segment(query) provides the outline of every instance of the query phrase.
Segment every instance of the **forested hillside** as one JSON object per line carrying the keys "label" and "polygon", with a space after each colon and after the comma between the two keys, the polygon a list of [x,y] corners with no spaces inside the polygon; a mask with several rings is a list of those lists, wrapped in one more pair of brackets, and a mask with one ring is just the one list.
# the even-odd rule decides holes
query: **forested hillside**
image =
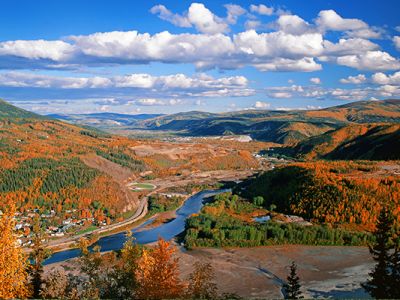
{"label": "forested hillside", "polygon": [[299,143],[293,147],[289,147],[280,149],[275,149],[279,152],[304,159],[355,159],[378,160],[393,160],[400,159],[400,124],[351,124],[336,130],[330,131],[318,136],[312,137]]}
{"label": "forested hillside", "polygon": [[253,144],[228,142],[220,144],[215,140],[215,145],[198,143],[173,144],[166,142],[152,141],[148,142],[130,139],[126,137],[112,135],[90,127],[81,127],[36,115],[10,105],[1,101],[0,110],[1,115],[0,122],[0,211],[6,198],[15,200],[19,213],[28,214],[34,211],[49,218],[56,226],[68,219],[85,220],[99,224],[115,221],[128,216],[134,212],[144,192],[132,192],[126,185],[130,182],[147,178],[174,176],[212,170],[247,170],[258,167],[258,163],[251,153],[265,147],[260,143]]}
{"label": "forested hillside", "polygon": [[0,207],[6,198],[16,199],[18,209],[20,213],[32,211],[37,209],[39,213],[49,216],[58,216],[52,220],[57,223],[69,217],[78,218],[94,218],[97,222],[110,221],[120,218],[127,207],[135,207],[137,199],[126,192],[124,185],[105,172],[88,166],[83,162],[85,157],[94,154],[108,159],[123,168],[129,169],[132,176],[146,169],[146,165],[129,151],[128,147],[136,143],[125,138],[113,137],[94,129],[86,129],[42,117],[15,107],[2,101],[0,107]]}
{"label": "forested hillside", "polygon": [[25,118],[34,118],[36,119],[41,118],[45,118],[43,117],[38,115],[22,109],[16,107],[12,105],[1,99],[0,100],[0,120],[12,119],[16,118],[20,119],[20,121]]}
{"label": "forested hillside", "polygon": [[385,167],[377,163],[367,162],[340,162],[319,162],[297,163],[260,174],[253,178],[245,181],[238,186],[235,192],[248,199],[256,197],[263,197],[261,203],[266,209],[273,205],[279,212],[298,215],[317,223],[370,231],[374,229],[379,212],[383,206],[388,206],[396,217],[396,222],[400,221],[400,180],[399,176],[386,176],[382,171]]}

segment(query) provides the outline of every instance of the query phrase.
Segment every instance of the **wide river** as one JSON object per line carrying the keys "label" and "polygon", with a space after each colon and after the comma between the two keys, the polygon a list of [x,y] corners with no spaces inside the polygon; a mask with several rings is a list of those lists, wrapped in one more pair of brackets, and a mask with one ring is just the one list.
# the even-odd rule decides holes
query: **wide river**
{"label": "wide river", "polygon": [[[152,222],[151,218],[140,226],[132,230],[136,242],[142,244],[146,244],[154,242],[160,237],[166,240],[170,240],[185,230],[185,220],[191,215],[199,212],[204,203],[206,198],[220,193],[230,191],[228,190],[221,190],[211,191],[207,190],[198,193],[190,197],[176,213],[176,218],[170,222],[162,224],[156,227],[146,230],[138,231],[146,225]],[[96,245],[101,246],[101,252],[121,249],[126,239],[125,232],[114,234],[100,238],[92,247]],[[54,253],[54,254],[45,261],[45,264],[49,264],[59,262],[80,256],[80,249],[72,249]]]}

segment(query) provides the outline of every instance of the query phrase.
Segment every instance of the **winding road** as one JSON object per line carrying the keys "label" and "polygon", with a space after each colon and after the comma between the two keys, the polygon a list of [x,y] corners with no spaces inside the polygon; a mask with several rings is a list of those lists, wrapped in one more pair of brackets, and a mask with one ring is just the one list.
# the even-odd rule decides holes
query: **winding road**
{"label": "winding road", "polygon": [[[186,219],[194,213],[198,213],[208,197],[230,190],[205,190],[207,191],[202,191],[190,197],[184,202],[183,206],[176,211],[176,218],[170,222],[163,223],[156,227],[144,230],[139,230],[153,220],[151,219],[133,229],[132,232],[136,242],[140,244],[148,244],[157,241],[160,237],[166,240],[170,240],[179,234],[184,231]],[[100,238],[93,246],[100,246],[102,252],[117,250],[121,249],[126,239],[125,231]],[[46,260],[45,264],[49,264],[62,261],[79,256],[81,251],[78,249],[70,249],[54,253],[51,257]]]}

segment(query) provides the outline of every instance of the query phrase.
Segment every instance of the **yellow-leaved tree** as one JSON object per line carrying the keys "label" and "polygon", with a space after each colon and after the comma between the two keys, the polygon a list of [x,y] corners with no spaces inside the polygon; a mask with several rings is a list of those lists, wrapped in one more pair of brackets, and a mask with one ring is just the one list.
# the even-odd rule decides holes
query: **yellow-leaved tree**
{"label": "yellow-leaved tree", "polygon": [[14,217],[15,213],[15,206],[12,200],[8,197],[6,198],[0,199],[0,203],[5,204],[3,205],[4,211],[2,216],[0,216],[0,299],[21,298],[28,297],[30,293],[29,288],[29,280],[27,270],[27,259],[23,253],[22,249],[17,242],[17,238],[14,232],[15,225],[15,221]]}
{"label": "yellow-leaved tree", "polygon": [[183,285],[180,280],[179,277],[178,259],[173,257],[176,250],[169,242],[159,239],[156,247],[152,250],[144,250],[140,261],[138,267],[136,276],[138,285],[137,296],[140,299],[176,299],[183,295]]}

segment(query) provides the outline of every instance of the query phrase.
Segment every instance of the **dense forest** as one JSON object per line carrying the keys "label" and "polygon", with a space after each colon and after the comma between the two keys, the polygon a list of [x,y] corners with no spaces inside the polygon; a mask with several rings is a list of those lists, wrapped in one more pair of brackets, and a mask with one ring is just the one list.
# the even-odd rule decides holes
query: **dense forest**
{"label": "dense forest", "polygon": [[[81,127],[40,116],[0,101],[0,211],[4,207],[4,198],[13,197],[16,201],[18,211],[26,215],[34,209],[50,218],[50,224],[59,225],[64,219],[94,219],[95,223],[108,222],[126,217],[127,209],[134,210],[140,194],[130,192],[126,185],[130,180],[139,179],[141,172],[148,171],[148,176],[143,179],[175,175],[202,170],[246,169],[258,166],[257,162],[251,154],[252,148],[261,149],[264,145],[257,143],[253,145],[226,145],[227,149],[220,145],[184,144],[183,148],[178,144],[174,146],[180,152],[170,156],[171,144],[154,141],[150,146],[143,146],[152,149],[152,153],[140,156],[131,149],[146,143],[120,136],[113,136],[91,127]],[[153,203],[153,210],[162,210],[171,204],[165,202],[160,204]]]}
{"label": "dense forest", "polygon": [[340,162],[319,162],[297,163],[262,173],[240,184],[234,192],[250,200],[260,195],[263,199],[263,206],[267,208],[272,204],[276,206],[278,211],[285,213],[299,215],[314,222],[335,225],[360,230],[373,230],[381,208],[385,205],[392,209],[398,223],[399,220],[400,183],[398,177],[388,176],[380,176],[380,163],[339,161]]}
{"label": "dense forest", "polygon": [[273,219],[270,221],[262,223],[257,223],[252,216],[256,216],[263,213],[269,213],[247,200],[239,197],[230,193],[224,193],[214,197],[214,201],[208,204],[202,209],[200,214],[187,219],[185,234],[185,245],[188,249],[195,247],[249,247],[265,245],[290,244],[321,245],[366,245],[373,237],[368,233],[352,231],[341,228],[337,228],[327,225],[318,225],[306,226],[298,224],[291,224],[279,223]]}
{"label": "dense forest", "polygon": [[5,102],[0,102],[0,210],[4,208],[5,199],[11,198],[15,199],[18,211],[23,214],[33,210],[49,217],[47,221],[54,225],[58,225],[67,218],[83,219],[93,219],[97,222],[108,221],[122,217],[127,201],[125,192],[114,178],[102,170],[87,166],[83,159],[89,155],[97,155],[130,169],[133,175],[145,169],[145,163],[137,159],[129,152],[128,145],[135,143],[126,138],[113,137],[96,129],[79,127],[43,117],[12,106]]}
{"label": "dense forest", "polygon": [[318,159],[349,160],[393,160],[400,159],[400,129],[400,124],[353,124],[344,126],[338,129],[329,131],[323,134],[311,137],[294,145],[278,148],[271,149],[265,153],[271,156],[283,155],[304,160]]}

